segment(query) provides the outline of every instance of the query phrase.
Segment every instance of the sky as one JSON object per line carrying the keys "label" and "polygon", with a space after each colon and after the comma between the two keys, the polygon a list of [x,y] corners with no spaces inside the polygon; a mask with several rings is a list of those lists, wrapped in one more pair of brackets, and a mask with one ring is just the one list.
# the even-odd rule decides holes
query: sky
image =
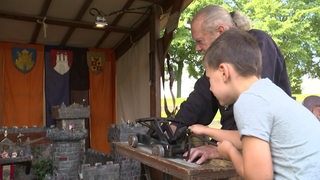
{"label": "sky", "polygon": [[302,90],[302,94],[320,94],[320,80],[318,79],[309,79],[305,78],[304,77],[303,82],[301,86]]}

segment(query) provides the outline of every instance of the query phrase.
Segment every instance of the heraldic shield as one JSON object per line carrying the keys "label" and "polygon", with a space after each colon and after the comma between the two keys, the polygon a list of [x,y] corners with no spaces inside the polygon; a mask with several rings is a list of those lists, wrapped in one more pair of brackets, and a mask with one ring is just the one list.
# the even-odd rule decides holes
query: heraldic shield
{"label": "heraldic shield", "polygon": [[61,75],[63,75],[69,71],[71,67],[73,58],[73,54],[72,51],[68,50],[61,50],[53,49],[51,50],[50,51],[50,55],[51,63],[53,67],[54,70]]}
{"label": "heraldic shield", "polygon": [[32,70],[36,63],[37,50],[34,48],[27,48],[17,47],[13,47],[12,50],[12,59],[15,66],[19,71],[25,74]]}
{"label": "heraldic shield", "polygon": [[87,61],[89,69],[94,73],[97,74],[103,71],[103,70],[105,63],[105,52],[101,51],[88,51],[87,54]]}

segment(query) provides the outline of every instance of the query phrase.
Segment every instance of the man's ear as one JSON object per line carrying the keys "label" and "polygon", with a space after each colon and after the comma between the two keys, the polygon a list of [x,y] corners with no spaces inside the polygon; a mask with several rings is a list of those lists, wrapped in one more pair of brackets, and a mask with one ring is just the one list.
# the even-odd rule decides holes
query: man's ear
{"label": "man's ear", "polygon": [[225,82],[229,79],[230,75],[230,73],[229,66],[227,64],[223,63],[222,62],[219,66],[219,71],[223,81]]}
{"label": "man's ear", "polygon": [[225,31],[226,31],[226,27],[222,25],[220,25],[217,27],[217,31],[221,34]]}

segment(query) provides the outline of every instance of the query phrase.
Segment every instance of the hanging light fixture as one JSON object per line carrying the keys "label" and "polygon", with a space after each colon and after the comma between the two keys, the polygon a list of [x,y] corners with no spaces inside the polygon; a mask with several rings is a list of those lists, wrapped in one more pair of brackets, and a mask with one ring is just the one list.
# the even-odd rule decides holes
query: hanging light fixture
{"label": "hanging light fixture", "polygon": [[[106,17],[114,15],[117,15],[125,13],[129,13],[144,14],[149,14],[151,10],[151,6],[143,6],[145,7],[140,7],[128,9],[120,10],[112,12],[108,14],[106,14],[102,11],[97,9],[98,8],[91,8],[89,12],[92,16],[95,16],[95,27],[99,28],[103,28],[107,26],[108,24],[106,18]],[[143,10],[141,9],[147,9],[144,11],[140,11],[138,10]]]}
{"label": "hanging light fixture", "polygon": [[98,28],[103,28],[109,24],[107,22],[105,16],[101,16],[99,15],[97,16],[96,17],[95,26]]}
{"label": "hanging light fixture", "polygon": [[95,27],[99,28],[103,28],[107,26],[108,24],[106,20],[106,17],[104,13],[95,8],[91,8],[89,13],[94,16],[96,17],[95,20]]}

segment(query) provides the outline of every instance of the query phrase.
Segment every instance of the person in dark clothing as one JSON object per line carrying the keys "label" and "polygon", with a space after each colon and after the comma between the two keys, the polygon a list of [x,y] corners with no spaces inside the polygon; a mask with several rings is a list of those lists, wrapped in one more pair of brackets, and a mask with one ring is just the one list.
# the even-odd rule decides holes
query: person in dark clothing
{"label": "person in dark clothing", "polygon": [[[236,130],[236,124],[227,120],[233,117],[232,110],[232,104],[228,107],[220,107],[217,100],[214,96],[209,89],[210,87],[208,79],[204,74],[200,79],[198,79],[194,87],[194,91],[190,94],[187,100],[181,104],[180,109],[175,118],[175,119],[179,121],[181,120],[188,125],[194,124],[196,123],[205,125],[209,125],[214,117],[219,107],[223,115],[221,121],[222,129]],[[289,80],[286,69],[285,61],[283,56],[280,50],[270,36],[263,31],[253,29],[255,30],[248,30],[249,34],[253,35],[258,40],[262,53],[263,59],[263,63],[262,78],[267,77],[286,92],[291,97],[291,89]],[[198,108],[201,111],[195,112]],[[207,106],[203,106],[204,103]]]}
{"label": "person in dark clothing", "polygon": [[[234,118],[233,113],[233,105],[221,106],[215,96],[211,93],[209,79],[204,75],[195,83],[194,90],[190,94],[186,101],[182,103],[178,112],[175,117],[175,120],[182,123],[173,123],[172,126],[173,131],[182,126],[189,126],[195,124],[210,125],[219,108],[221,114],[221,118],[220,122],[222,126],[221,129],[214,129],[216,136],[213,137],[217,141],[225,140],[226,139],[234,143],[237,148],[241,149],[241,145],[240,138]],[[237,11],[230,13],[225,9],[219,6],[209,5],[198,12],[192,21],[191,26],[192,37],[195,41],[196,45],[196,50],[204,54],[213,41],[225,31],[232,28],[241,28],[242,23],[247,21],[240,22],[239,19],[245,19],[245,17]],[[262,53],[262,68],[263,66],[261,77],[263,78],[267,77],[286,92],[291,97],[291,89],[290,82],[288,77],[284,58],[280,50],[270,36],[266,33],[260,30],[248,30],[248,26],[242,29],[247,31],[257,39]],[[199,158],[196,162],[197,164],[201,164],[208,159],[217,158],[219,157],[215,147],[210,145],[205,145],[196,148],[192,148],[189,155],[189,162],[193,162],[195,159]],[[237,19],[237,23],[233,21]],[[186,157],[187,153],[184,154]]]}

